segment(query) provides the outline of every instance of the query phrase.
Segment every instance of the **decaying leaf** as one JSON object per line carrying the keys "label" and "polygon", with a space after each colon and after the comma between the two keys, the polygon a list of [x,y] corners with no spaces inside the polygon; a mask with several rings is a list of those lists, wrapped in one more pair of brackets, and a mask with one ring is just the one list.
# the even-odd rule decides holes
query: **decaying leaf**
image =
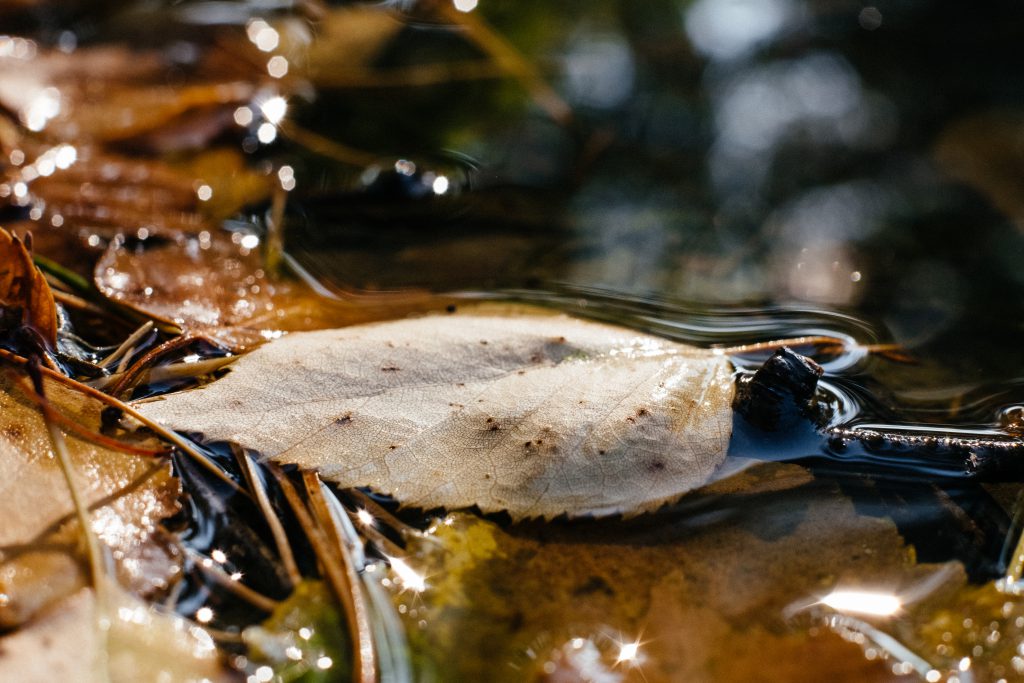
{"label": "decaying leaf", "polygon": [[0,639],[0,680],[36,683],[58,680],[92,683],[132,683],[140,681],[212,682],[230,680],[223,670],[212,637],[200,627],[177,617],[163,614],[112,584],[104,584],[98,596],[93,589],[83,589],[59,603],[24,628]]}
{"label": "decaying leaf", "polygon": [[[42,416],[30,393],[14,380],[21,372],[7,367],[0,372],[0,502],[0,610],[0,627],[11,627],[24,622],[47,605],[78,590],[87,578],[81,554],[81,536],[64,476],[51,447]],[[66,440],[84,497],[92,511],[92,528],[114,556],[119,578],[127,588],[143,595],[166,587],[179,570],[176,555],[157,528],[158,522],[176,512],[179,487],[167,463],[158,458],[113,450],[70,432]],[[52,407],[82,428],[92,432],[100,432],[102,404],[46,379],[46,392]],[[157,446],[152,440],[142,444],[135,445]]]}
{"label": "decaying leaf", "polygon": [[13,314],[20,324],[34,328],[51,347],[55,347],[57,330],[56,309],[52,293],[42,274],[34,265],[31,256],[21,241],[0,227],[0,304],[5,310],[5,314]]}
{"label": "decaying leaf", "polygon": [[111,245],[96,264],[94,277],[98,289],[111,299],[141,311],[147,316],[170,321],[189,331],[213,336],[226,345],[238,349],[260,344],[278,332],[323,329],[405,315],[412,311],[437,310],[445,305],[441,298],[418,292],[355,296],[345,299],[333,299],[319,295],[303,282],[272,278],[265,270],[261,252],[240,234],[214,233],[205,235],[180,236],[174,241],[131,249],[115,243]]}
{"label": "decaying leaf", "polygon": [[372,486],[411,506],[458,508],[477,505],[483,511],[508,511],[513,517],[630,514],[651,510],[705,483],[724,460],[731,431],[732,368],[724,356],[625,329],[558,316],[449,315],[290,335],[240,358],[227,377],[196,391],[177,394],[140,406],[147,415],[173,428],[201,432],[209,439],[233,441],[273,459],[315,469],[342,486]]}
{"label": "decaying leaf", "polygon": [[[895,675],[877,647],[874,659],[865,658],[861,646],[831,633],[821,620],[785,616],[792,606],[812,605],[837,587],[902,590],[945,576],[954,587],[966,581],[959,564],[919,564],[890,520],[861,515],[833,481],[816,480],[796,464],[761,464],[732,478],[711,484],[684,501],[685,508],[668,514],[630,520],[564,524],[530,524],[507,528],[479,516],[452,513],[415,543],[406,564],[424,578],[425,589],[414,593],[398,581],[393,596],[406,623],[414,652],[431,662],[446,681],[543,681],[548,683],[587,680],[657,683],[684,681],[878,681],[919,680]],[[622,644],[638,644],[634,658],[623,660]],[[885,620],[876,624],[888,634],[903,627]]]}

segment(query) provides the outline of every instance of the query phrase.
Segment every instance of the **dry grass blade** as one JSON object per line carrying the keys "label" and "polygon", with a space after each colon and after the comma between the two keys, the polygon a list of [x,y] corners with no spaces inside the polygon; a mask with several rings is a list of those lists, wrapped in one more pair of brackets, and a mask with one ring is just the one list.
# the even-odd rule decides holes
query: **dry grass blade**
{"label": "dry grass blade", "polygon": [[312,545],[326,577],[344,610],[353,646],[354,680],[360,683],[375,683],[377,675],[372,636],[367,620],[365,607],[359,597],[360,607],[358,611],[356,605],[356,585],[340,558],[326,538],[325,532],[309,512],[291,481],[278,466],[270,464],[269,469],[280,485],[288,503]]}
{"label": "dry grass blade", "polygon": [[369,609],[364,596],[361,590],[357,567],[344,540],[344,534],[338,528],[324,495],[324,486],[315,472],[303,472],[303,480],[314,516],[321,528],[330,529],[337,555],[341,560],[351,592],[351,602],[350,627],[354,636],[358,635],[357,643],[360,650],[360,659],[365,662],[373,662],[376,669],[372,626],[370,622]]}
{"label": "dry grass blade", "polygon": [[200,570],[216,584],[257,608],[270,613],[278,606],[279,602],[260,593],[242,583],[211,560],[190,549],[186,549],[187,554],[191,556]]}
{"label": "dry grass blade", "polygon": [[301,582],[302,577],[291,549],[285,530],[272,506],[262,481],[257,472],[250,456],[238,447],[233,447],[233,451],[255,500],[269,526],[283,564],[293,588]]}
{"label": "dry grass blade", "polygon": [[54,452],[57,456],[69,490],[76,516],[78,517],[86,545],[93,586],[98,588],[100,580],[106,573],[99,542],[92,530],[88,506],[81,496],[71,460],[63,434],[52,417],[57,412],[50,407],[46,399],[42,375],[37,361],[31,359],[26,367],[31,377],[44,421]]}

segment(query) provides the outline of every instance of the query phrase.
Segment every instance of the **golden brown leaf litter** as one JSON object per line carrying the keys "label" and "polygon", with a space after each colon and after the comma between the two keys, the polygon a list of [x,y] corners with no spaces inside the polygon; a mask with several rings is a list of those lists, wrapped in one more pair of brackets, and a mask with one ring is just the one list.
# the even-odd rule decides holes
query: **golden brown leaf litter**
{"label": "golden brown leaf litter", "polygon": [[264,268],[261,240],[239,234],[208,233],[179,237],[172,242],[128,248],[118,244],[112,245],[96,263],[94,277],[98,289],[111,299],[134,308],[151,317],[176,323],[191,333],[205,334],[237,349],[255,346],[279,335],[281,331],[315,330],[403,316],[416,312],[444,310],[450,299],[418,291],[338,296],[320,294],[308,285],[293,278],[275,277]]}
{"label": "golden brown leaf litter", "polygon": [[[791,606],[812,603],[837,587],[908,585],[951,571],[951,584],[962,585],[963,577],[956,565],[919,565],[890,520],[860,516],[833,484],[813,480],[802,468],[790,465],[764,465],[728,480],[732,498],[721,499],[717,483],[685,498],[683,503],[706,514],[617,522],[514,526],[505,530],[485,519],[457,513],[434,525],[409,562],[425,577],[426,590],[418,594],[399,586],[394,595],[417,651],[450,681],[670,681],[900,681],[887,662],[865,658],[862,647],[839,637],[820,622],[783,620],[782,614]],[[635,659],[620,661],[622,644],[638,643]]]}
{"label": "golden brown leaf litter", "polygon": [[[81,536],[63,474],[54,455],[39,408],[28,392],[21,370],[7,366],[0,370],[0,514],[5,522],[0,528],[0,626],[9,628],[25,621],[39,610],[79,589],[88,579],[81,544]],[[71,432],[66,439],[83,497],[89,504],[96,534],[113,555],[118,577],[125,587],[142,595],[165,590],[179,572],[177,551],[160,529],[159,521],[177,512],[180,488],[166,460],[108,449]],[[100,433],[102,404],[47,378],[45,387],[51,406],[86,430]],[[141,446],[157,446],[153,439],[141,436],[118,435],[119,439]]]}

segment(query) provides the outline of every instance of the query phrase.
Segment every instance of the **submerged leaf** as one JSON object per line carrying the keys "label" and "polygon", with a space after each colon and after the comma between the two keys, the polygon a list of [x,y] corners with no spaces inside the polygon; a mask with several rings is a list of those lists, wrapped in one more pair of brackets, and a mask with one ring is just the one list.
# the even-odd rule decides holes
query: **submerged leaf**
{"label": "submerged leaf", "polygon": [[348,635],[340,612],[329,587],[318,581],[306,581],[297,585],[291,596],[277,607],[269,618],[260,625],[247,628],[241,636],[249,647],[248,657],[250,668],[271,667],[279,680],[295,683],[325,683],[336,680],[340,672],[346,670],[348,663]]}
{"label": "submerged leaf", "polygon": [[724,460],[731,431],[732,368],[722,355],[620,328],[557,316],[494,317],[479,314],[431,317],[286,336],[238,360],[227,377],[198,390],[176,394],[141,406],[141,411],[173,428],[203,432],[209,439],[233,441],[275,460],[314,469],[341,486],[372,486],[411,506],[457,508],[475,506],[486,512],[507,511],[514,517],[630,513],[652,510],[705,483]]}
{"label": "submerged leaf", "polygon": [[17,317],[18,323],[34,328],[51,347],[55,346],[57,326],[56,309],[52,293],[42,274],[35,266],[24,244],[6,230],[0,227],[0,306]]}
{"label": "submerged leaf", "polygon": [[[0,371],[0,516],[4,521],[0,528],[0,627],[15,627],[46,606],[82,587],[87,575],[81,561],[80,534],[66,482],[51,447],[42,416],[30,395],[13,382],[14,370]],[[92,510],[92,527],[103,543],[111,549],[121,582],[138,593],[148,593],[165,587],[179,570],[174,553],[164,541],[157,522],[177,512],[178,483],[171,476],[169,463],[147,456],[115,451],[70,433],[66,441],[86,502]],[[46,392],[52,407],[88,431],[100,432],[102,403],[80,395],[51,380],[46,380]]]}
{"label": "submerged leaf", "polygon": [[[891,520],[861,515],[834,481],[816,479],[797,465],[768,463],[707,486],[664,515],[622,521],[534,523],[505,527],[478,516],[452,513],[411,544],[408,564],[425,577],[426,589],[415,593],[396,585],[393,595],[409,633],[413,654],[422,656],[445,681],[540,682],[595,680],[649,683],[688,681],[901,681],[875,649],[874,660],[865,658],[858,640],[847,642],[827,629],[829,612],[785,618],[790,609],[814,604],[836,587],[894,590],[906,595],[945,576],[952,587],[966,583],[959,564],[920,564]],[[622,645],[637,643],[636,659],[624,662]]]}
{"label": "submerged leaf", "polygon": [[112,584],[104,584],[98,595],[92,589],[84,589],[60,603],[25,628],[0,640],[0,680],[25,682],[62,680],[92,683],[128,683],[138,681],[212,682],[229,680],[222,667],[212,638],[203,629],[176,616],[163,614]]}

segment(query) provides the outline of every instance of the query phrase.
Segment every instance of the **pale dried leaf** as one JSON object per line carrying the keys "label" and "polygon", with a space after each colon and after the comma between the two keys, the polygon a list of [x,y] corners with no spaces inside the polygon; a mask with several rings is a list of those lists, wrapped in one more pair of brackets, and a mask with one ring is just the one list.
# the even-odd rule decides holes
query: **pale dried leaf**
{"label": "pale dried leaf", "polygon": [[476,506],[485,511],[507,511],[514,517],[627,513],[649,511],[705,483],[724,460],[731,431],[732,369],[724,356],[620,328],[557,316],[500,317],[477,315],[438,316],[286,336],[241,358],[227,377],[200,389],[141,405],[143,412],[173,428],[201,432],[209,439],[233,441],[277,461],[312,468],[341,486],[371,486],[411,506],[456,508]]}

